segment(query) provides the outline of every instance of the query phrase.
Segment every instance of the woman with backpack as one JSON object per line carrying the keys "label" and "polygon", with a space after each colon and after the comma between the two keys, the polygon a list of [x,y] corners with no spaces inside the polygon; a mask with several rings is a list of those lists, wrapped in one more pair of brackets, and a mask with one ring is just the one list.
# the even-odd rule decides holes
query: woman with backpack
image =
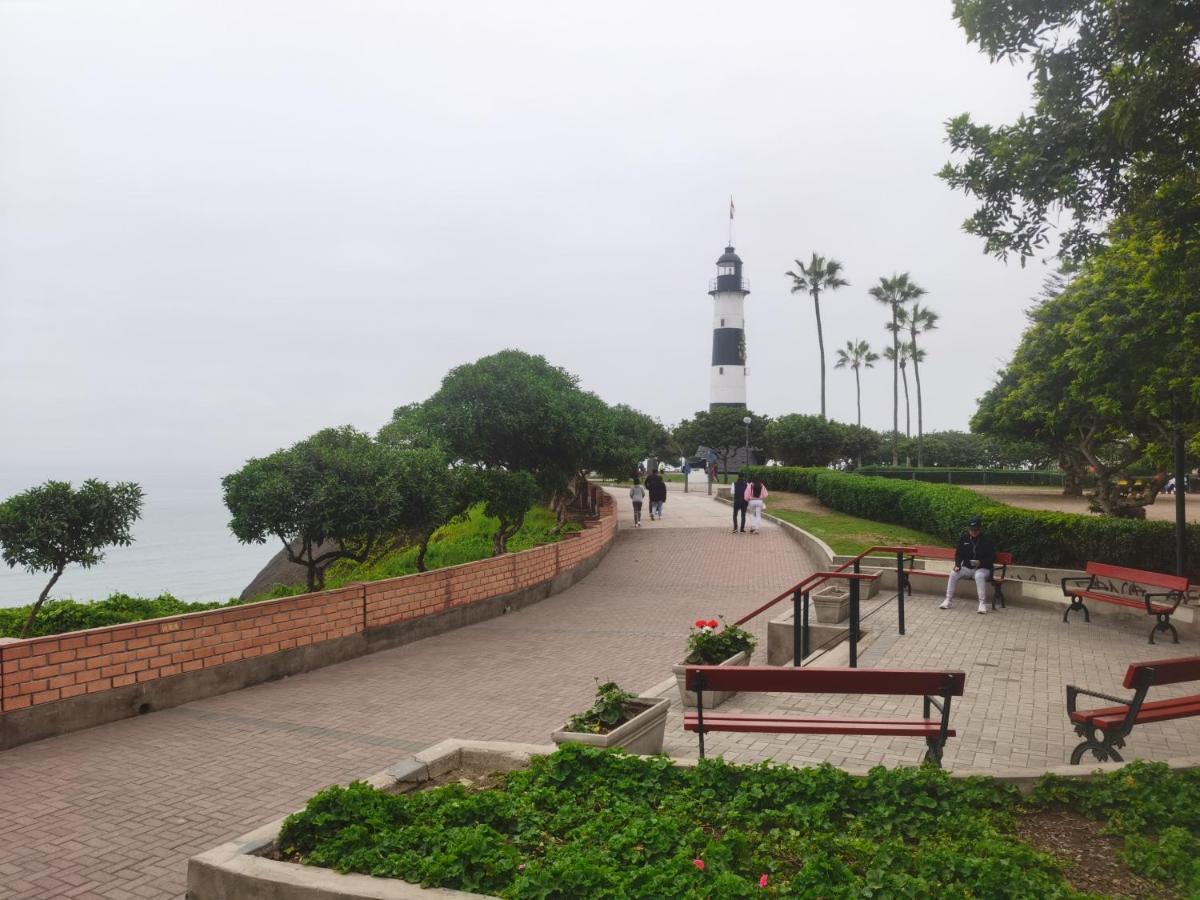
{"label": "woman with backpack", "polygon": [[752,519],[750,533],[758,534],[761,526],[761,515],[764,508],[764,502],[769,493],[767,488],[758,476],[754,476],[750,483],[746,485],[744,496],[747,506],[747,511]]}

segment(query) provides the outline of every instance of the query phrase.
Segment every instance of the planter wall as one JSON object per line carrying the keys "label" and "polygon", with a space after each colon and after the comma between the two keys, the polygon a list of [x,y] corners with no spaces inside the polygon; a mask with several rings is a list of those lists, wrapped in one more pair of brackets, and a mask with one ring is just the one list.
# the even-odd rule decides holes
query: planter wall
{"label": "planter wall", "polygon": [[670,702],[665,698],[635,698],[629,705],[640,707],[641,711],[619,727],[605,734],[596,734],[583,732],[557,731],[551,735],[556,745],[572,742],[603,748],[620,747],[631,753],[642,755],[654,755],[662,752]]}
{"label": "planter wall", "polygon": [[[685,689],[685,680],[687,663],[680,663],[671,668],[675,675],[683,707],[697,707],[697,693]],[[737,692],[719,691],[703,691],[704,709],[715,708],[733,696]],[[749,665],[751,654],[744,651],[724,661],[719,665],[726,666],[745,666]]]}

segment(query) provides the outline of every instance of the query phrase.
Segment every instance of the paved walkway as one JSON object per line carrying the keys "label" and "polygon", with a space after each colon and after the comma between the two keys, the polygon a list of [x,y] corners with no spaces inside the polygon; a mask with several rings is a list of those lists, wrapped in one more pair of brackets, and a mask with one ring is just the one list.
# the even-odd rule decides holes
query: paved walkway
{"label": "paved walkway", "polygon": [[184,894],[186,858],[300,806],[318,789],[381,770],[411,752],[447,737],[544,742],[569,714],[589,705],[598,677],[639,692],[662,681],[682,653],[689,622],[722,614],[733,620],[811,572],[811,564],[777,527],[767,525],[759,536],[733,536],[724,530],[729,510],[700,491],[684,495],[673,484],[665,518],[632,530],[627,496],[619,495],[622,527],[608,556],[594,572],[569,591],[508,616],[318,671],[16,748],[0,755],[0,898],[125,897],[176,898]]}

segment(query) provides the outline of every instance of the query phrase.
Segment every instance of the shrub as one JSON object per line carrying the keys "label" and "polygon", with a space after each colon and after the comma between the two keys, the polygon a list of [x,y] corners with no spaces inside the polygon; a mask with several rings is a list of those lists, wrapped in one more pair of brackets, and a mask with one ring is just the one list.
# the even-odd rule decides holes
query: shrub
{"label": "shrub", "polygon": [[595,702],[591,708],[582,713],[571,716],[566,725],[566,730],[573,732],[601,734],[608,733],[631,718],[629,702],[635,699],[635,695],[622,689],[614,682],[607,682],[598,685]]}
{"label": "shrub", "polygon": [[[1081,569],[1089,560],[1165,572],[1174,572],[1174,524],[1169,522],[1120,519],[1059,512],[1020,509],[983,496],[965,488],[842,473],[821,469],[795,469],[783,467],[751,467],[746,472],[761,476],[769,487],[814,495],[827,507],[863,518],[900,525],[931,534],[948,543],[956,541],[969,517],[982,514],[986,529],[998,548],[1012,553],[1018,564]],[[1189,576],[1200,577],[1200,526],[1188,525]]]}
{"label": "shrub", "polygon": [[[166,593],[154,598],[137,597],[119,593],[115,593],[106,599],[88,602],[81,602],[69,599],[49,600],[44,604],[35,624],[31,637],[37,637],[209,610],[239,602],[233,599],[226,603],[214,602],[186,602]],[[19,637],[23,625],[29,613],[30,606],[0,608],[0,637]]]}
{"label": "shrub", "polygon": [[718,631],[718,620],[697,620],[693,626],[687,642],[688,653],[684,662],[694,665],[716,665],[743,651],[751,654],[758,641],[752,634],[736,625],[726,626]]}

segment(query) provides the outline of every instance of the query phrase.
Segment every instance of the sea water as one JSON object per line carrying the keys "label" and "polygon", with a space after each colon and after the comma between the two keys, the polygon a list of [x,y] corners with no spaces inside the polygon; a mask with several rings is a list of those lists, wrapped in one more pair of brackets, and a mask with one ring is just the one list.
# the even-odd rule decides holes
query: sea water
{"label": "sea water", "polygon": [[[220,483],[214,478],[192,485],[157,486],[153,483],[142,483],[145,493],[142,515],[132,528],[133,543],[127,547],[112,547],[104,551],[104,560],[87,570],[77,564],[68,566],[51,591],[51,598],[102,599],[115,592],[152,597],[168,592],[185,601],[224,601],[237,596],[282,545],[277,540],[267,544],[242,545],[228,528],[230,514],[223,504]],[[0,561],[0,606],[23,605],[34,601],[53,573],[29,574],[20,568],[10,568]],[[0,500],[18,491],[0,492]]]}

